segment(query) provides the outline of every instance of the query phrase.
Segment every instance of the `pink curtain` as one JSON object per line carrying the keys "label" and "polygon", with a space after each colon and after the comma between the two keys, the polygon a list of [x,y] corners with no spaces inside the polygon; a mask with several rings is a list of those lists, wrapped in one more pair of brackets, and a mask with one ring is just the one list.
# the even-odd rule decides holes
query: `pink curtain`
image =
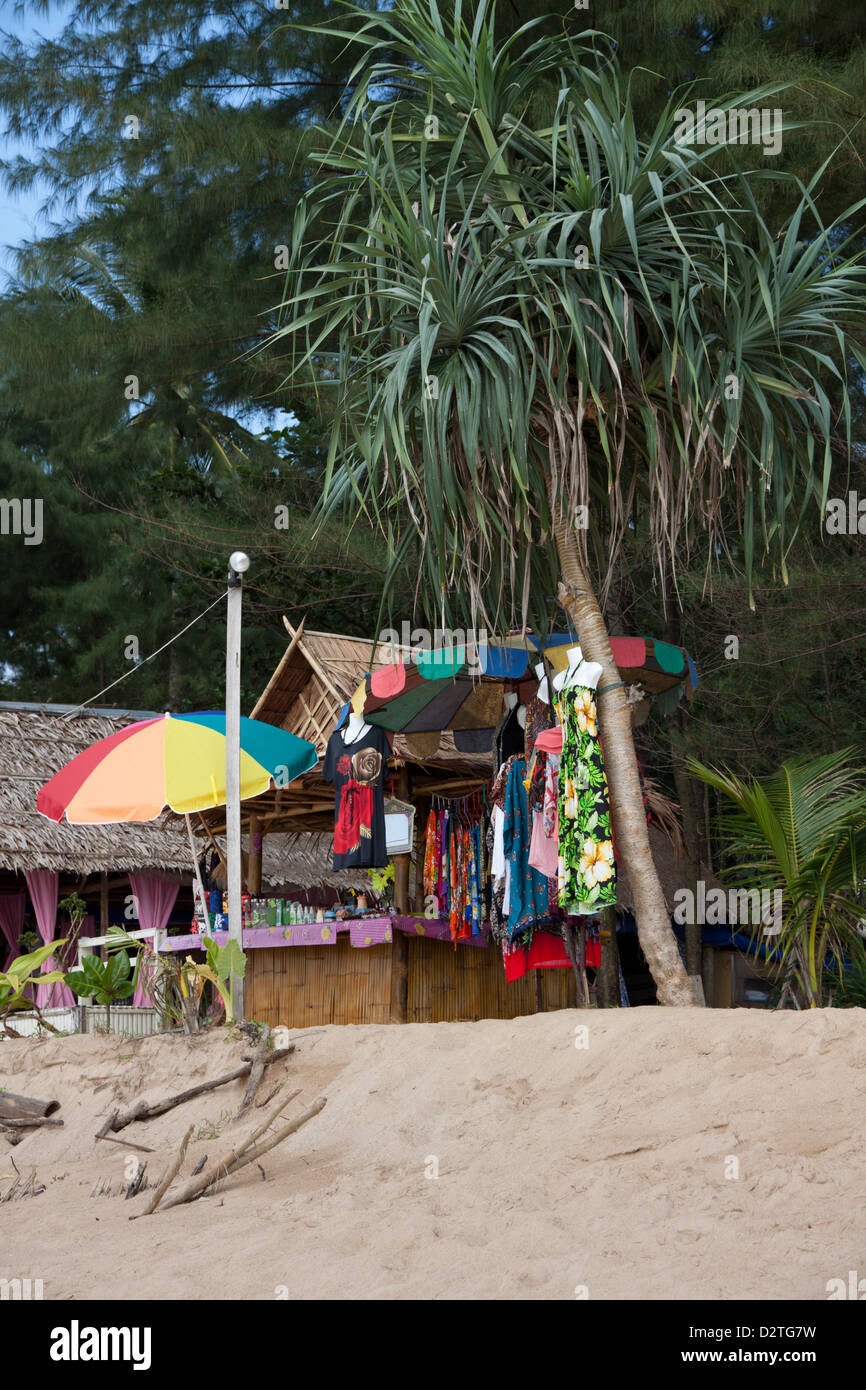
{"label": "pink curtain", "polygon": [[[39,932],[44,945],[55,939],[58,896],[58,875],[56,871],[40,870],[28,870],[25,874],[30,898],[34,908]],[[36,1003],[40,1008],[68,1006],[76,1002],[72,992],[64,982],[60,981],[48,986],[39,984],[36,994]],[[43,963],[42,973],[47,973],[56,968],[62,968],[62,962],[56,962],[53,956]]]}
{"label": "pink curtain", "polygon": [[22,931],[26,904],[26,893],[0,895],[0,932],[10,949],[3,963],[2,969],[7,969],[14,959],[21,954],[18,939]]}
{"label": "pink curtain", "polygon": [[[138,924],[141,929],[155,928],[161,930],[167,925],[179,890],[179,884],[144,873],[130,873],[130,884],[138,907]],[[147,970],[144,966],[140,972],[133,1000],[135,1006],[152,1006],[152,1001],[147,990],[148,983]]]}

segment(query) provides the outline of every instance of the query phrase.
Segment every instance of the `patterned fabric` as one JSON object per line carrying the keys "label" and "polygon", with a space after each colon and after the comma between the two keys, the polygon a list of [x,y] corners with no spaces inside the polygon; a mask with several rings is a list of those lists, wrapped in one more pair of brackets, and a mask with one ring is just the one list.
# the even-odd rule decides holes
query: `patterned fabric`
{"label": "patterned fabric", "polygon": [[504,844],[506,857],[510,866],[510,891],[507,934],[510,941],[526,931],[534,929],[550,920],[551,910],[548,880],[529,865],[528,861],[531,833],[531,824],[525,788],[523,784],[525,765],[523,759],[514,758],[508,776],[505,803]]}
{"label": "patterned fabric", "polygon": [[559,781],[559,897],[566,910],[575,913],[592,913],[616,903],[616,884],[608,788],[598,734],[595,691],[583,686],[574,686],[562,692],[560,719],[564,730]]}
{"label": "patterned fabric", "polygon": [[470,809],[464,802],[461,807],[455,805],[453,809],[430,809],[425,829],[423,879],[425,898],[433,894],[437,900],[439,915],[447,920],[449,932],[453,943],[482,935],[489,910],[489,858],[485,839],[489,818],[478,805]]}
{"label": "patterned fabric", "polygon": [[[504,915],[503,908],[505,885],[505,877],[503,876],[491,882],[490,907],[490,920],[491,932],[495,941],[501,944],[507,939],[507,922]],[[493,863],[495,831],[492,820],[488,823],[486,836],[489,863]]]}
{"label": "patterned fabric", "polygon": [[542,810],[547,763],[547,756],[542,750],[536,750],[532,756],[529,773],[524,782],[528,797],[528,802],[531,809],[536,810]]}
{"label": "patterned fabric", "polygon": [[431,810],[428,816],[425,835],[425,851],[423,877],[423,883],[425,896],[431,894],[438,895],[439,887],[439,881],[440,857],[438,831],[438,819],[435,811]]}
{"label": "patterned fabric", "polygon": [[449,899],[450,903],[449,924],[451,939],[456,944],[459,929],[463,915],[463,905],[462,850],[462,838],[458,829],[457,833],[452,833],[449,839]]}
{"label": "patterned fabric", "polygon": [[511,768],[517,755],[513,755],[502,763],[490,789],[489,798],[491,805],[498,805],[504,812],[507,783]]}
{"label": "patterned fabric", "polygon": [[524,757],[528,767],[534,751],[536,738],[543,730],[550,729],[555,723],[554,712],[549,702],[541,700],[536,694],[527,702],[524,736]]}
{"label": "patterned fabric", "polygon": [[549,837],[558,836],[558,797],[559,775],[558,766],[559,760],[558,755],[555,759],[549,757],[547,761],[542,809],[544,833]]}

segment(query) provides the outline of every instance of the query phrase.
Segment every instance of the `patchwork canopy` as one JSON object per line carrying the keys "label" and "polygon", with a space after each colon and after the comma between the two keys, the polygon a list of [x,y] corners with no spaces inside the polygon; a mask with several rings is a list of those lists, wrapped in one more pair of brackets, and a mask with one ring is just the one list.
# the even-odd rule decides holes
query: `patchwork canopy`
{"label": "patchwork canopy", "polygon": [[[89,747],[58,772],[37,794],[37,809],[46,817],[59,823],[64,815],[71,824],[97,824],[154,820],[166,807],[183,814],[225,804],[225,713],[209,711],[137,721]],[[317,765],[317,754],[314,745],[274,726],[241,717],[240,794],[242,799],[258,795],[272,784],[285,785]]]}
{"label": "patchwork canopy", "polygon": [[[481,645],[476,652],[462,647],[421,653],[412,663],[399,662],[368,673],[340,714],[340,724],[351,710],[369,723],[408,735],[428,735],[451,729],[456,747],[465,751],[480,751],[501,719],[506,683],[535,679],[533,668],[543,654],[555,673],[568,667],[567,651],[578,642],[573,634],[557,634],[543,641],[531,635],[498,644]],[[696,668],[686,649],[645,637],[612,637],[611,644],[621,677],[627,684],[641,684],[649,695],[665,697],[664,703],[672,706],[684,695],[690,699],[699,682]]]}

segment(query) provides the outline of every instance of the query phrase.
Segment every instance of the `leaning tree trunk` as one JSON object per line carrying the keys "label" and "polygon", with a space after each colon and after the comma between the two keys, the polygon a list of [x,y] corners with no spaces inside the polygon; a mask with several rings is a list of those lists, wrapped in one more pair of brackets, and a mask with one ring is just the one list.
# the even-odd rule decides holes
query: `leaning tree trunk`
{"label": "leaning tree trunk", "polygon": [[613,655],[604,618],[584,567],[576,536],[558,505],[554,505],[553,530],[562,576],[558,597],[577,629],[585,658],[602,666],[598,698],[600,721],[604,737],[604,759],[618,850],[626,870],[634,901],[639,942],[656,985],[659,1004],[694,1007],[697,1001],[681,959],[650,846],[627,699]]}

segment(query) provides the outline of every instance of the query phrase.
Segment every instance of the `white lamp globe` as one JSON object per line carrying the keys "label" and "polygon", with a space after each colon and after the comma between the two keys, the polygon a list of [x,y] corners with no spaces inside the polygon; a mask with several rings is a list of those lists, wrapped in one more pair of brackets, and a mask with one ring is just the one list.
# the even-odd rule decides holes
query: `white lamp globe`
{"label": "white lamp globe", "polygon": [[230,567],[238,574],[243,574],[248,571],[250,564],[250,557],[244,552],[237,551],[232,553],[229,559]]}

